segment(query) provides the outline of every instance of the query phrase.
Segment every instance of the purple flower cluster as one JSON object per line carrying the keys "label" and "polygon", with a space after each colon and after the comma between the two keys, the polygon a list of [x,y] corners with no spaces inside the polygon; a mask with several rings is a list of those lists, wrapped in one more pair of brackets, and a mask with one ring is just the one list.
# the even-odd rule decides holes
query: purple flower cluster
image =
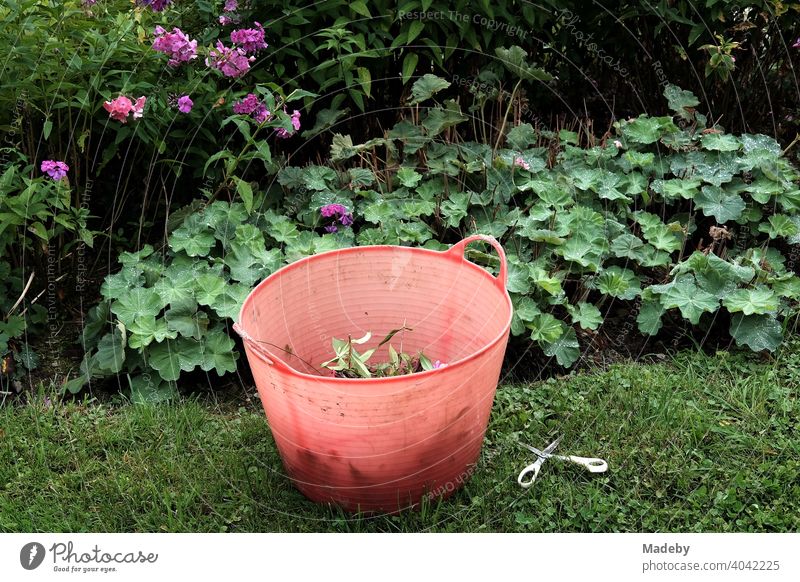
{"label": "purple flower cluster", "polygon": [[238,0],[226,0],[225,4],[223,9],[225,13],[219,16],[219,23],[223,26],[236,23],[240,21],[238,14],[235,13],[238,8]]}
{"label": "purple flower cluster", "polygon": [[250,93],[244,98],[233,104],[233,109],[234,113],[245,115],[249,115],[259,123],[263,123],[272,117],[271,113],[267,109],[264,103],[254,94]]}
{"label": "purple flower cluster", "polygon": [[277,128],[276,133],[277,137],[282,138],[288,138],[292,136],[301,127],[300,120],[300,113],[298,110],[294,110],[291,117],[291,121],[294,131],[290,132],[282,128]]}
{"label": "purple flower cluster", "polygon": [[182,95],[177,101],[178,110],[182,113],[187,113],[191,112],[193,106],[193,102],[188,95]]}
{"label": "purple flower cluster", "polygon": [[167,33],[160,25],[155,28],[156,38],[152,46],[154,50],[164,53],[170,57],[168,63],[171,67],[176,67],[197,57],[197,41],[191,39],[183,32],[178,28],[173,28],[172,32]]}
{"label": "purple flower cluster", "polygon": [[40,170],[45,173],[53,180],[58,181],[65,177],[70,167],[65,163],[61,161],[46,160],[41,163]]}
{"label": "purple flower cluster", "polygon": [[230,38],[232,43],[239,46],[248,54],[252,54],[268,47],[265,41],[265,33],[263,27],[259,22],[255,22],[255,28],[238,29],[231,32]]}
{"label": "purple flower cluster", "polygon": [[338,228],[335,222],[337,219],[341,225],[346,227],[353,225],[353,216],[344,205],[334,203],[323,206],[320,209],[320,214],[324,217],[329,218],[333,218],[335,223],[323,227],[327,233],[334,233],[338,232]]}
{"label": "purple flower cluster", "polygon": [[209,56],[205,62],[207,66],[215,68],[222,72],[227,77],[235,78],[242,76],[249,70],[251,61],[256,59],[252,56],[248,57],[244,49],[237,47],[225,47],[221,41],[217,41],[216,48],[209,51]]}
{"label": "purple flower cluster", "polygon": [[172,0],[137,0],[137,4],[141,6],[150,6],[154,12],[160,12],[164,10],[168,5],[172,3]]}

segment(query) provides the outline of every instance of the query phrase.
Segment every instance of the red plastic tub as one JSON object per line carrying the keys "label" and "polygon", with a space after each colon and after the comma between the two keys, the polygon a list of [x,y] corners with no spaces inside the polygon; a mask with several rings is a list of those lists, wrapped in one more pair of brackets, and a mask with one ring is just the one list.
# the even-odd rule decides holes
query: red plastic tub
{"label": "red plastic tub", "polygon": [[[350,511],[396,511],[420,503],[425,496],[431,498],[449,495],[469,478],[479,455],[499,376],[510,329],[512,303],[506,290],[507,266],[502,246],[492,237],[474,234],[444,252],[399,246],[363,246],[328,252],[305,258],[285,267],[263,280],[244,301],[235,330],[241,335],[264,409],[286,471],[299,490],[313,501],[335,503]],[[372,341],[358,347],[362,351],[376,346],[387,332],[405,325],[414,331],[403,333],[403,352],[414,353],[421,349],[430,359],[448,363],[444,368],[397,377],[357,379],[337,378],[327,370],[320,371],[320,364],[333,356],[331,338],[360,337],[372,331]],[[477,240],[489,242],[500,255],[500,270],[497,278],[464,258],[465,245]],[[377,350],[371,361],[387,361],[388,344]],[[399,334],[390,343],[399,348]]]}

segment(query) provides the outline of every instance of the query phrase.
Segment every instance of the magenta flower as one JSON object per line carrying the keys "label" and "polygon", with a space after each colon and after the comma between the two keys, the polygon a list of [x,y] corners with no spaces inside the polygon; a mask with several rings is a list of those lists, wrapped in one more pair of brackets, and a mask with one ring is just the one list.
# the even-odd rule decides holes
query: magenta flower
{"label": "magenta flower", "polygon": [[289,132],[282,128],[277,128],[276,133],[277,137],[282,138],[288,138],[292,136],[301,127],[300,120],[300,111],[295,110],[291,117],[291,123],[295,131]]}
{"label": "magenta flower", "polygon": [[40,168],[42,172],[47,174],[52,180],[57,181],[65,177],[70,167],[65,163],[61,161],[50,160],[46,160],[41,163]]}
{"label": "magenta flower", "polygon": [[263,123],[272,117],[271,113],[267,109],[264,103],[254,94],[250,93],[244,98],[233,104],[233,109],[234,113],[246,115],[250,116],[259,123]]}
{"label": "magenta flower", "polygon": [[143,110],[146,100],[144,96],[138,98],[134,104],[128,97],[121,95],[113,100],[104,102],[103,106],[109,113],[109,117],[123,123],[127,123],[127,118],[130,113],[133,113],[133,118],[137,119],[141,118],[143,114]]}
{"label": "magenta flower", "polygon": [[109,113],[109,117],[125,124],[133,105],[130,99],[124,96],[120,96],[110,102],[108,101],[104,102],[104,107]]}
{"label": "magenta flower", "polygon": [[338,232],[338,228],[335,223],[337,219],[342,226],[351,226],[353,223],[353,216],[344,205],[334,203],[323,206],[320,209],[320,213],[323,217],[335,219],[331,224],[324,227],[327,232],[332,233]]}
{"label": "magenta flower", "polygon": [[793,43],[792,48],[800,48],[800,38],[798,38],[794,44]]}
{"label": "magenta flower", "polygon": [[250,69],[250,62],[255,61],[255,56],[248,57],[246,52],[242,48],[230,47],[232,48],[225,47],[221,41],[217,41],[216,48],[210,49],[209,56],[205,61],[207,66],[218,69],[227,77],[235,78],[243,75]]}
{"label": "magenta flower", "polygon": [[187,113],[191,112],[193,106],[193,102],[188,95],[183,95],[177,100],[178,110],[182,113]]}
{"label": "magenta flower", "polygon": [[173,28],[172,32],[168,33],[161,26],[157,26],[154,31],[156,38],[152,46],[154,50],[164,53],[170,57],[168,63],[171,67],[176,67],[197,57],[197,41],[191,39],[183,32],[178,28]]}
{"label": "magenta flower", "polygon": [[154,12],[160,12],[164,10],[168,5],[172,3],[172,0],[137,0],[137,4],[141,6],[150,6]]}
{"label": "magenta flower", "polygon": [[261,23],[255,22],[255,28],[243,29],[239,29],[232,31],[230,37],[232,43],[239,46],[248,54],[255,53],[262,49],[266,49],[268,45],[265,41],[265,33]]}
{"label": "magenta flower", "polygon": [[519,167],[525,170],[530,170],[530,166],[523,158],[519,156],[515,158],[514,162],[514,166]]}
{"label": "magenta flower", "polygon": [[232,12],[237,10],[238,8],[238,1],[236,0],[226,0],[226,1],[224,5],[224,11],[228,12]]}

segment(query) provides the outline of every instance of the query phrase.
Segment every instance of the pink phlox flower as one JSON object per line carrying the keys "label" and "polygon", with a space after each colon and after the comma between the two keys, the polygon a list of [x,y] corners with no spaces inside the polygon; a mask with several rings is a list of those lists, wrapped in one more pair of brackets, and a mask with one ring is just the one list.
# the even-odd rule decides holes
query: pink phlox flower
{"label": "pink phlox flower", "polygon": [[300,119],[300,113],[298,110],[294,110],[291,119],[292,127],[295,129],[291,133],[283,128],[277,128],[276,133],[277,137],[285,139],[291,137],[295,132],[299,130],[301,126]]}
{"label": "pink phlox flower", "polygon": [[238,8],[238,1],[236,0],[226,0],[226,1],[224,5],[224,11],[228,12],[232,12],[237,10]]}
{"label": "pink phlox flower", "polygon": [[193,102],[188,95],[183,95],[177,100],[178,110],[182,113],[187,113],[191,112],[193,106]]}
{"label": "pink phlox flower", "polygon": [[331,217],[348,213],[347,208],[340,204],[332,203],[324,206],[320,208],[320,212],[322,216],[327,217]]}
{"label": "pink phlox flower", "polygon": [[521,156],[517,156],[514,161],[514,165],[521,168],[525,170],[530,170],[530,166]]}
{"label": "pink phlox flower", "polygon": [[241,47],[248,54],[257,52],[268,47],[265,41],[265,33],[263,27],[259,22],[255,22],[255,28],[239,29],[232,31],[230,37],[232,43]]}
{"label": "pink phlox flower", "polygon": [[123,123],[127,123],[127,118],[134,105],[129,98],[122,95],[113,100],[104,102],[103,106],[109,113],[109,117]]}
{"label": "pink phlox flower", "polygon": [[173,28],[172,32],[167,33],[160,25],[155,28],[156,38],[152,45],[154,50],[164,53],[170,57],[168,63],[171,67],[176,67],[197,57],[197,41],[191,39],[182,31],[178,28]]}
{"label": "pink phlox flower", "polygon": [[143,111],[145,104],[146,100],[146,96],[140,96],[132,106],[133,118],[138,119],[143,116]]}
{"label": "pink phlox flower", "polygon": [[131,99],[121,94],[120,96],[111,101],[104,102],[103,106],[109,113],[109,117],[126,124],[129,113],[133,113],[133,118],[137,119],[141,118],[143,114],[143,110],[146,100],[144,96],[138,98],[134,104]]}
{"label": "pink phlox flower", "polygon": [[153,12],[161,12],[165,8],[171,4],[172,4],[172,0],[136,0],[136,3],[140,6],[148,6],[153,9]]}
{"label": "pink phlox flower", "polygon": [[168,5],[172,3],[172,0],[137,0],[137,4],[141,6],[150,6],[154,12],[160,12],[164,10]]}
{"label": "pink phlox flower", "polygon": [[[332,218],[339,221],[342,226],[351,226],[353,223],[353,217],[351,212],[344,206],[340,204],[335,203],[331,204],[325,205],[320,208],[320,213],[323,217]],[[338,227],[334,224],[325,227],[325,231],[334,233],[338,231]]]}
{"label": "pink phlox flower", "polygon": [[249,115],[259,123],[263,123],[272,117],[271,113],[267,109],[264,103],[254,94],[252,92],[239,101],[233,104],[233,111],[238,114]]}
{"label": "pink phlox flower", "polygon": [[70,167],[62,161],[46,160],[41,163],[40,167],[41,171],[47,174],[53,180],[58,181],[65,177]]}
{"label": "pink phlox flower", "polygon": [[227,77],[235,78],[243,75],[250,69],[250,62],[254,61],[255,57],[248,57],[246,53],[242,48],[230,47],[226,47],[221,41],[217,41],[216,48],[209,51],[209,56],[205,61],[207,66],[218,69]]}

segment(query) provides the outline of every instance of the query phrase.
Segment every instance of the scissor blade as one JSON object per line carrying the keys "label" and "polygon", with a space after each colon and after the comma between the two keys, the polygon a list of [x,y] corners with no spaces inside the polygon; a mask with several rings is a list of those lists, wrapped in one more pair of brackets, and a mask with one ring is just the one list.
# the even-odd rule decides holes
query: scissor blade
{"label": "scissor blade", "polygon": [[563,436],[564,435],[562,435],[557,438],[545,448],[542,452],[545,454],[550,454],[557,447],[561,440]]}

